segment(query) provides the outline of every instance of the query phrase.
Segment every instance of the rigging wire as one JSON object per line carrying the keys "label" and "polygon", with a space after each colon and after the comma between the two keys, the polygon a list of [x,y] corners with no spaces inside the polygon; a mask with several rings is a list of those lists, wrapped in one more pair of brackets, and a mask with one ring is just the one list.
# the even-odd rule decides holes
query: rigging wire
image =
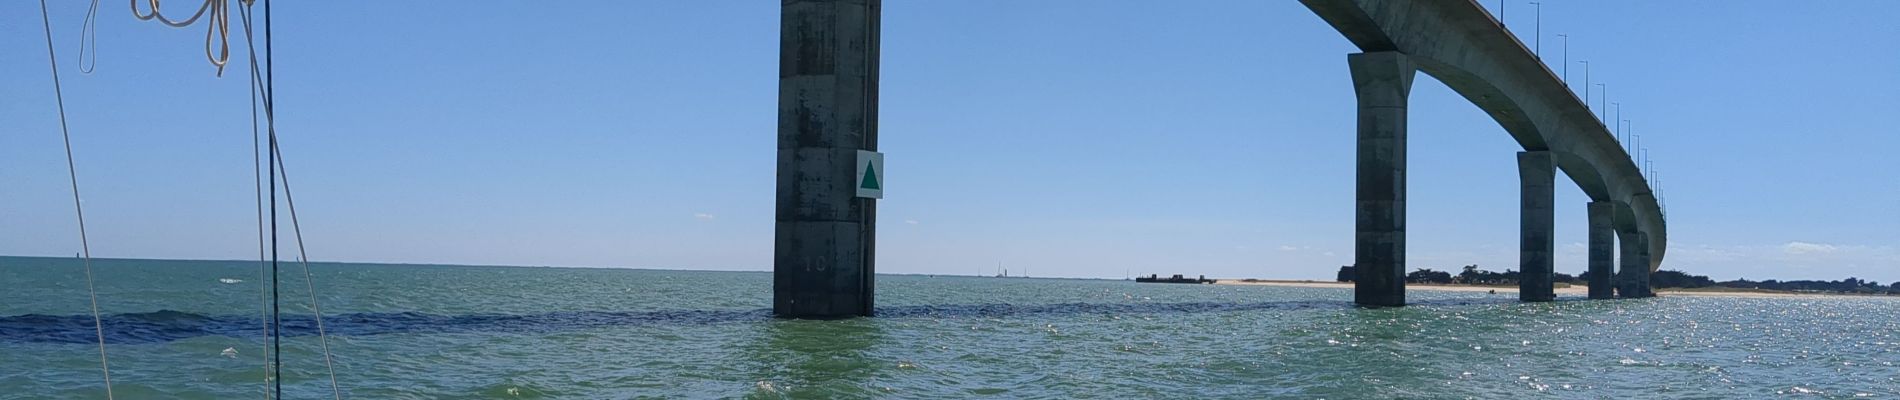
{"label": "rigging wire", "polygon": [[[270,224],[270,244],[272,279],[272,314],[278,328],[274,331],[274,347],[273,366],[281,373],[282,368],[281,349],[282,328],[279,283],[279,261],[276,195],[275,151],[267,153],[267,168],[269,172]],[[275,148],[277,140],[274,124],[274,68],[271,28],[271,1],[265,0],[265,84],[263,103],[265,113],[267,137],[270,148]],[[274,382],[274,390],[277,398],[282,399],[282,376]]]}
{"label": "rigging wire", "polygon": [[299,262],[302,266],[307,292],[310,298],[310,304],[313,310],[321,348],[324,356],[325,364],[329,374],[334,398],[340,400],[340,394],[330,351],[327,342],[321,309],[318,305],[313,282],[295,205],[287,175],[287,171],[279,148],[274,141],[271,148],[276,161],[278,177],[283,181],[283,185],[286,204],[290,215],[293,231],[299,254]]}
{"label": "rigging wire", "polygon": [[[273,173],[273,188],[276,180],[282,180],[283,184],[285,203],[290,217],[299,258],[316,324],[320,344],[330,379],[334,398],[340,400],[340,390],[335,372],[332,354],[327,344],[327,335],[320,306],[315,295],[314,280],[310,272],[306,247],[301,233],[300,222],[296,209],[280,147],[277,142],[274,130],[274,96],[267,90],[261,95],[267,127],[271,131],[269,147]],[[247,46],[252,46],[252,26],[248,3],[245,12],[240,14],[243,19]],[[260,78],[256,66],[255,52],[251,51],[253,94]],[[267,1],[266,6],[266,58],[269,57],[269,5]],[[265,71],[270,71],[268,58],[267,58]]]}
{"label": "rigging wire", "polygon": [[269,310],[271,292],[269,286],[265,285],[269,265],[266,261],[263,195],[261,151],[262,144],[260,139],[258,111],[260,92],[255,48],[251,40],[251,22],[249,6],[247,4],[242,15],[246,37],[246,46],[250,61],[248,64],[251,75],[250,84],[250,94],[253,161],[254,193],[259,264],[258,280],[260,299],[260,318],[264,342],[260,347],[265,360],[263,364],[265,385],[263,390],[266,400],[271,399],[270,383],[273,379],[274,369],[269,361],[274,353],[270,351],[270,335],[272,327]]}
{"label": "rigging wire", "polygon": [[85,226],[83,210],[76,174],[76,170],[63,99],[63,88],[61,88],[50,25],[50,17],[45,0],[40,0],[42,12],[43,27],[45,31],[48,53],[54,84],[69,175],[69,182],[72,190],[82,247],[83,262],[93,318],[95,322],[95,330],[98,340],[102,373],[105,384],[107,399],[113,398],[108,360],[103,332],[103,325],[98,309],[97,293],[94,287],[93,271],[90,262],[90,251]]}
{"label": "rigging wire", "polygon": [[[265,261],[263,201],[264,188],[257,188],[259,222],[260,276],[264,275],[267,267],[269,272],[270,285],[263,288],[264,317],[266,364],[266,398],[272,398],[273,389],[277,398],[282,398],[281,379],[272,379],[272,372],[281,372],[281,335],[282,325],[280,316],[277,239],[276,190],[277,179],[275,153],[271,152],[270,161],[261,166],[257,164],[259,144],[257,124],[257,109],[260,99],[264,109],[265,123],[273,148],[275,143],[274,117],[270,81],[259,75],[252,25],[251,8],[254,4],[252,0],[241,0],[245,12],[241,14],[250,63],[253,140],[254,184],[261,186],[261,177],[257,174],[259,169],[267,169],[270,177],[269,192],[269,259]],[[269,73],[271,44],[269,27],[270,7],[266,1],[265,39],[265,74]],[[265,88],[257,88],[260,81],[264,82]]]}
{"label": "rigging wire", "polygon": [[[280,281],[277,277],[275,195],[276,182],[283,181],[285,200],[290,216],[312,310],[315,314],[320,343],[331,383],[334,398],[341,400],[340,389],[335,375],[332,355],[327,344],[327,333],[323,321],[320,306],[315,297],[314,280],[309,270],[307,252],[301,233],[300,220],[296,212],[280,148],[276,140],[274,125],[274,93],[268,88],[270,81],[259,75],[257,64],[251,16],[251,2],[242,2],[245,12],[240,14],[243,19],[247,47],[249,49],[253,114],[254,173],[256,172],[257,150],[256,108],[261,99],[264,110],[266,128],[270,133],[270,165],[264,167],[271,171],[272,252],[271,257],[272,288],[270,292],[269,306],[273,308],[272,315],[280,315],[277,286]],[[266,50],[265,73],[269,72],[270,45],[269,4],[266,2]],[[263,253],[262,209],[260,198],[259,207],[260,259]],[[279,320],[275,333],[278,339],[271,341],[281,347],[281,330],[283,326]],[[276,365],[281,369],[281,352],[273,352]],[[257,87],[260,80],[264,81],[267,88],[261,90]],[[281,398],[281,378],[275,383]],[[261,180],[254,177],[254,184]],[[267,371],[272,367],[267,363]]]}
{"label": "rigging wire", "polygon": [[[139,8],[139,0],[130,0],[130,6],[135,18],[142,20],[155,20],[168,26],[182,28],[191,25],[202,17],[209,16],[210,20],[207,30],[204,50],[207,60],[217,68],[217,76],[221,76],[223,69],[229,60],[229,9],[224,0],[205,0],[198,10],[189,17],[181,21],[174,21],[164,16],[160,10],[159,0],[147,0],[151,13],[142,13]],[[247,4],[255,0],[238,0]],[[214,42],[217,47],[217,53],[213,55]]]}

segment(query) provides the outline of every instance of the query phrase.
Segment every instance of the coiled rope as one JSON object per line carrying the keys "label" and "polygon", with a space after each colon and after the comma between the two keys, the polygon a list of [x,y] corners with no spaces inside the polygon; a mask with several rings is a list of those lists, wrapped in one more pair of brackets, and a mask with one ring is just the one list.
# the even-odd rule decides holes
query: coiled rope
{"label": "coiled rope", "polygon": [[[96,28],[96,19],[99,0],[92,0],[82,25],[79,49],[79,70],[84,74],[91,74],[96,68],[96,43],[97,39]],[[89,47],[92,51],[88,52]]]}
{"label": "coiled rope", "polygon": [[[169,19],[160,11],[160,0],[146,0],[150,9],[150,13],[142,13],[139,8],[140,0],[129,0],[134,17],[140,20],[156,20],[168,26],[181,28],[191,25],[202,17],[209,16],[211,25],[207,29],[204,49],[207,60],[217,68],[217,75],[220,77],[229,57],[229,9],[224,0],[207,0],[189,17],[181,21]],[[238,0],[248,6],[255,0]],[[214,42],[218,52],[213,53]]]}
{"label": "coiled rope", "polygon": [[106,396],[109,400],[113,398],[108,359],[103,333],[103,326],[99,311],[96,291],[94,287],[94,276],[90,261],[90,254],[80,193],[76,175],[76,169],[63,99],[63,90],[60,81],[50,25],[50,19],[46,0],[40,0],[42,12],[43,26],[45,32],[49,59],[55,88],[56,98],[69,175],[69,181],[72,192],[82,247],[83,262],[92,315],[95,322],[95,331],[98,341],[102,373],[105,384]]}

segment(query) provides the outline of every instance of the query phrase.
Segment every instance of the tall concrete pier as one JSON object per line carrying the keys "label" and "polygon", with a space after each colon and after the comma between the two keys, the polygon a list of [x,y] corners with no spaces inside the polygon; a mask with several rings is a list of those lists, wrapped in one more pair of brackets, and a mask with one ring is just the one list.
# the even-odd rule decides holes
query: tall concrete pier
{"label": "tall concrete pier", "polygon": [[1555,299],[1553,258],[1554,238],[1554,192],[1555,172],[1551,153],[1547,151],[1527,151],[1518,153],[1521,189],[1520,216],[1520,301],[1551,301]]}
{"label": "tall concrete pier", "polygon": [[1651,292],[1649,278],[1651,272],[1649,258],[1649,246],[1647,235],[1639,231],[1624,231],[1618,233],[1621,240],[1622,254],[1620,270],[1616,278],[1616,284],[1618,297],[1627,298],[1636,298],[1651,297]]}
{"label": "tall concrete pier", "polygon": [[779,85],[776,221],[774,255],[774,314],[784,318],[827,318],[871,315],[874,302],[874,250],[876,218],[875,200],[855,197],[857,150],[877,150],[879,36],[880,0],[782,1]]}
{"label": "tall concrete pier", "polygon": [[1521,263],[1526,274],[1524,300],[1542,301],[1550,260],[1549,182],[1553,166],[1593,201],[1612,202],[1606,216],[1602,206],[1594,207],[1593,262],[1597,269],[1614,263],[1606,230],[1640,235],[1626,240],[1625,274],[1598,273],[1597,298],[1606,295],[1602,278],[1627,274],[1632,285],[1624,296],[1648,295],[1646,279],[1667,254],[1668,226],[1643,167],[1630,158],[1624,144],[1561,77],[1518,37],[1504,28],[1500,19],[1472,1],[1299,0],[1304,5],[1350,41],[1361,53],[1349,57],[1358,103],[1358,159],[1355,254],[1357,303],[1368,305],[1398,305],[1404,302],[1402,277],[1405,270],[1405,101],[1414,71],[1429,75],[1488,114],[1524,151],[1549,153],[1548,161],[1526,162]]}
{"label": "tall concrete pier", "polygon": [[1645,231],[1638,236],[1639,243],[1637,249],[1637,268],[1633,269],[1634,277],[1634,285],[1640,297],[1655,297],[1651,279],[1655,269],[1652,263],[1652,249],[1651,236]]}
{"label": "tall concrete pier", "polygon": [[1588,222],[1588,263],[1589,281],[1588,298],[1593,299],[1614,299],[1614,266],[1615,234],[1613,226],[1614,203],[1609,201],[1594,201],[1587,204]]}
{"label": "tall concrete pier", "polygon": [[1417,67],[1407,55],[1396,52],[1369,52],[1348,55],[1348,62],[1355,87],[1358,107],[1357,134],[1357,149],[1355,267],[1355,302],[1360,305],[1379,306],[1401,306],[1405,304],[1405,250],[1406,136],[1409,93]]}

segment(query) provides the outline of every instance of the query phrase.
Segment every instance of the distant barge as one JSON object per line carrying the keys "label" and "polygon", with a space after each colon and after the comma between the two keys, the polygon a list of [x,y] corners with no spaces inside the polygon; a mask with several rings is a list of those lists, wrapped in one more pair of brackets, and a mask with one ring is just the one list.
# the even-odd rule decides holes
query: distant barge
{"label": "distant barge", "polygon": [[1199,284],[1211,284],[1215,282],[1214,280],[1206,279],[1204,275],[1197,278],[1188,278],[1178,274],[1165,278],[1159,277],[1158,274],[1152,274],[1147,277],[1136,277],[1135,281],[1139,283],[1176,283]]}

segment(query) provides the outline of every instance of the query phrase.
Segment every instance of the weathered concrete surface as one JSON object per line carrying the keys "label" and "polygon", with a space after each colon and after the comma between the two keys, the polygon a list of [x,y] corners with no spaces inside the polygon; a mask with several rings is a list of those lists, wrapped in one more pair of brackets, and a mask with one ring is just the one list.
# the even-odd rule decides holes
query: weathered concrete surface
{"label": "weathered concrete surface", "polygon": [[855,198],[856,151],[877,149],[877,106],[880,0],[841,0],[833,1],[782,1],[778,126],[777,197],[774,256],[774,313],[780,317],[822,318],[870,315],[874,302],[874,245],[876,216],[874,200]]}
{"label": "weathered concrete surface", "polygon": [[1588,295],[1589,299],[1614,299],[1614,268],[1615,232],[1613,224],[1614,203],[1606,201],[1594,201],[1587,204],[1588,222],[1588,269],[1590,277],[1588,281],[1589,286]]}
{"label": "weathered concrete surface", "polygon": [[1650,285],[1649,259],[1647,237],[1644,233],[1633,231],[1619,231],[1618,235],[1621,242],[1622,252],[1622,262],[1616,278],[1617,296],[1623,298],[1638,298],[1649,297],[1653,295]]}
{"label": "weathered concrete surface", "polygon": [[1402,306],[1405,302],[1405,254],[1406,130],[1409,93],[1416,68],[1407,56],[1394,52],[1349,54],[1348,62],[1358,98],[1355,266],[1355,302],[1360,305],[1379,306]]}
{"label": "weathered concrete surface", "polygon": [[1657,264],[1653,259],[1651,251],[1655,248],[1651,243],[1651,236],[1647,233],[1643,233],[1638,236],[1639,243],[1635,246],[1638,259],[1636,263],[1637,267],[1632,270],[1635,280],[1635,287],[1641,297],[1655,297],[1651,279]]}
{"label": "weathered concrete surface", "polygon": [[1643,176],[1608,129],[1563,82],[1528,49],[1474,1],[1466,0],[1300,0],[1364,52],[1400,52],[1410,57],[1420,70],[1435,77],[1488,113],[1527,151],[1554,151],[1556,164],[1594,201],[1615,201],[1629,206],[1617,208],[1612,223],[1618,230],[1634,230],[1647,233],[1652,271],[1659,267],[1667,244],[1667,226]]}
{"label": "weathered concrete surface", "polygon": [[1518,162],[1520,173],[1520,289],[1520,301],[1535,302],[1555,300],[1553,255],[1554,243],[1554,188],[1555,179],[1552,153],[1547,151],[1518,152]]}

